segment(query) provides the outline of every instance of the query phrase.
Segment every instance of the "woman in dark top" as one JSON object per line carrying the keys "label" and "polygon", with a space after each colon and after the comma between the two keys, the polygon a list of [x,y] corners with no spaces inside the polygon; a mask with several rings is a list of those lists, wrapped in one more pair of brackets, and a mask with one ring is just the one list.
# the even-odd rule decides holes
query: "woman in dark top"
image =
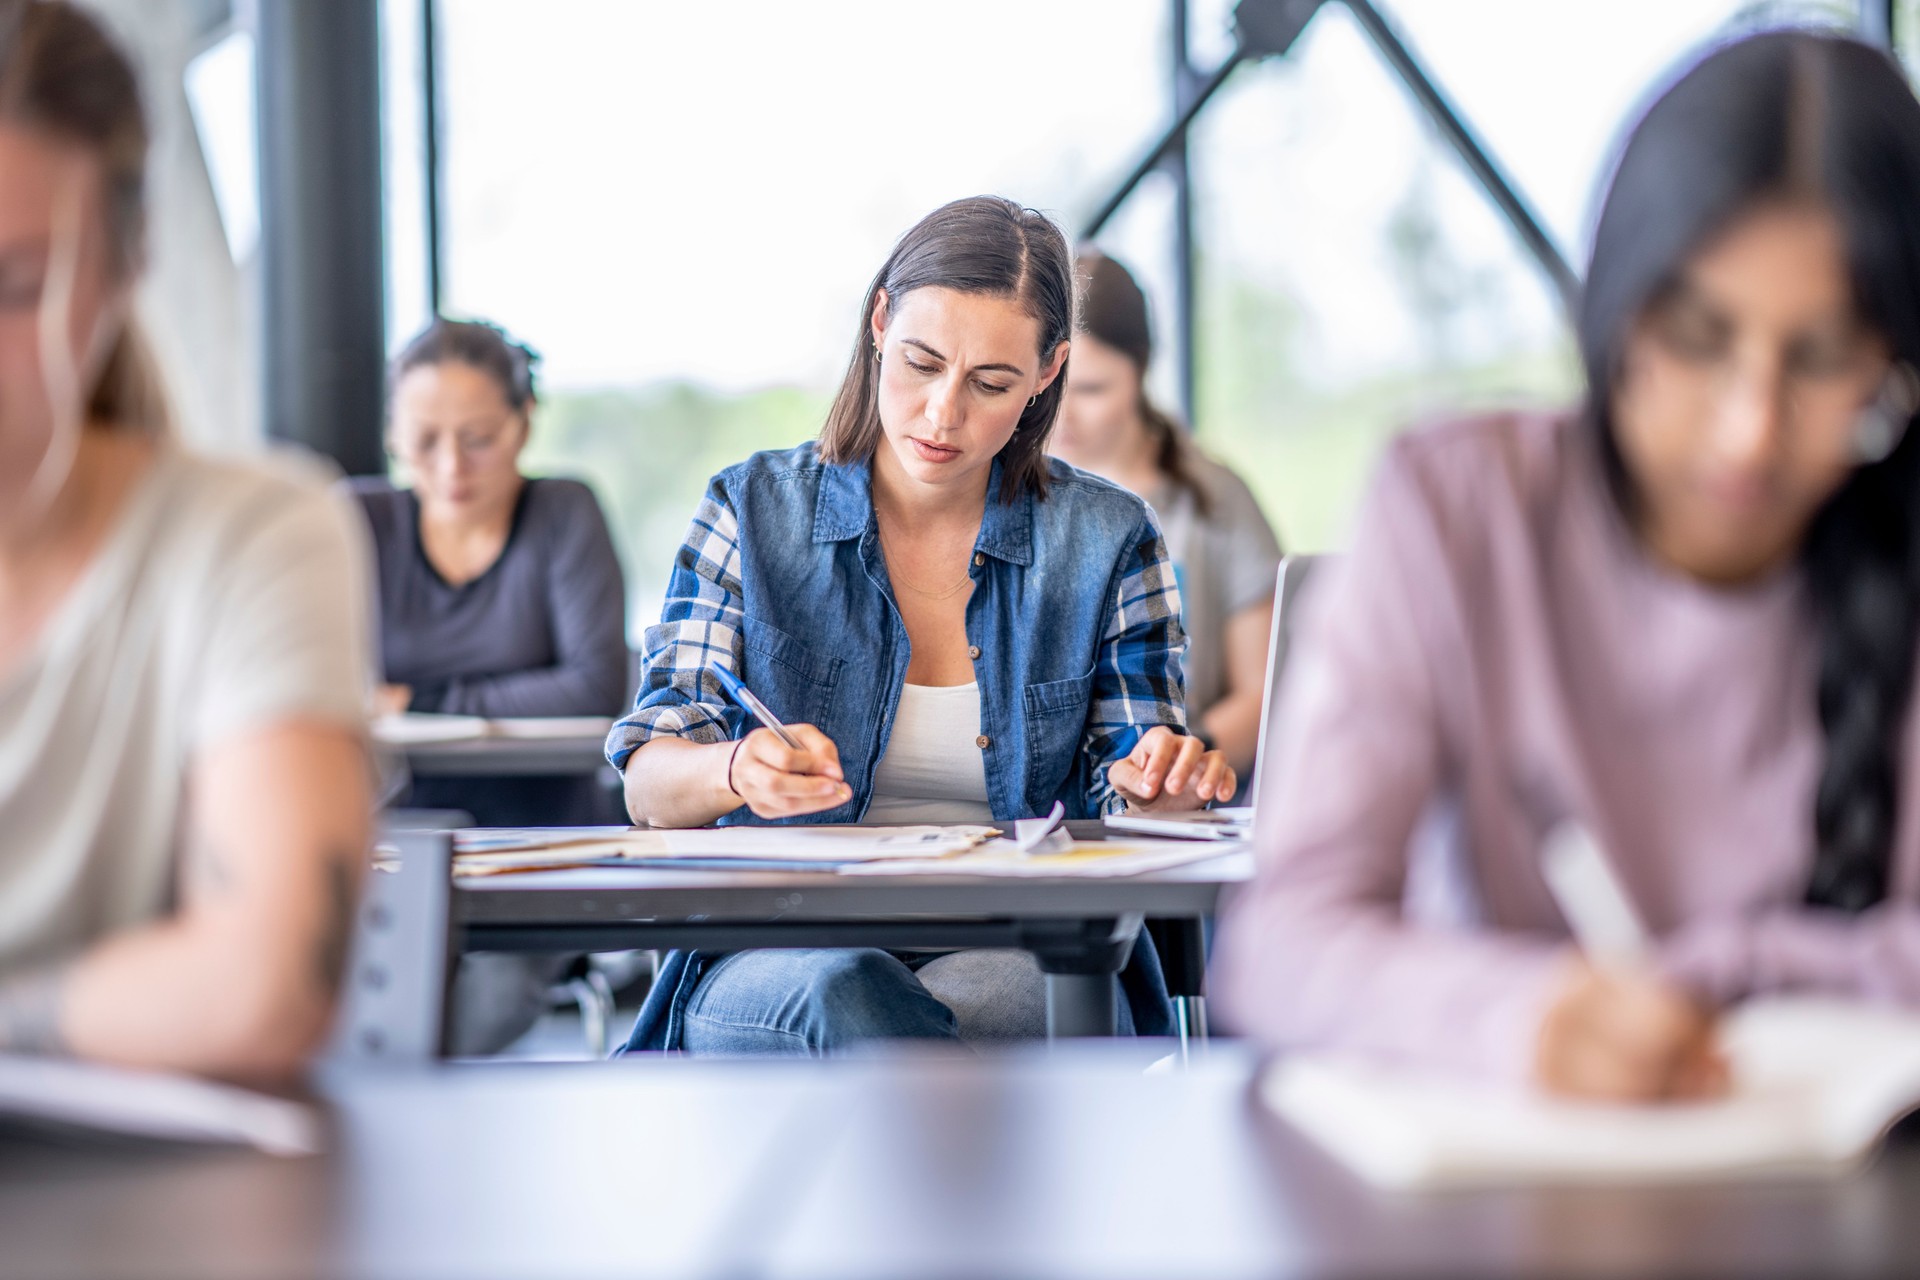
{"label": "woman in dark top", "polygon": [[[380,584],[382,665],[379,709],[518,717],[617,714],[627,693],[624,583],[605,520],[591,491],[577,480],[524,478],[517,467],[535,401],[534,354],[490,324],[437,320],[402,351],[393,367],[388,445],[411,479],[410,489],[372,478],[352,482],[375,537]],[[465,809],[485,825],[592,821],[597,815],[589,779],[418,779],[410,804]]]}

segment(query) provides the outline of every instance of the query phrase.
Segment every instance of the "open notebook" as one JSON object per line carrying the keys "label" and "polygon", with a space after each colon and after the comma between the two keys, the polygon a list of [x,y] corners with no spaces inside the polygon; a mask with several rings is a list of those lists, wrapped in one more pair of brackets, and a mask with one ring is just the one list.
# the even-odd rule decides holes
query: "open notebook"
{"label": "open notebook", "polygon": [[1861,1165],[1893,1122],[1920,1105],[1920,1016],[1884,1007],[1806,998],[1753,1001],[1730,1014],[1722,1032],[1736,1081],[1731,1097],[1714,1103],[1629,1106],[1567,1102],[1522,1091],[1325,1054],[1297,1053],[1278,1060],[1261,1082],[1267,1104],[1371,1183],[1398,1188],[1550,1182],[1618,1182],[1841,1174]]}

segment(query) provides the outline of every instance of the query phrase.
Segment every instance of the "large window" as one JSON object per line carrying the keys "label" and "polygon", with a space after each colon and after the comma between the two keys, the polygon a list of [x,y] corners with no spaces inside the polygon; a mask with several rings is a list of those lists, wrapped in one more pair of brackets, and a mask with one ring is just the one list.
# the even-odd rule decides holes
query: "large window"
{"label": "large window", "polygon": [[[756,448],[789,446],[813,434],[852,348],[858,299],[894,237],[933,205],[960,195],[994,191],[1055,213],[1076,232],[1167,118],[1167,0],[1108,0],[1096,6],[980,0],[958,9],[861,0],[807,6],[761,0],[718,6],[602,0],[454,0],[440,4],[445,311],[497,320],[544,352],[547,395],[529,462],[537,469],[589,477],[613,514],[628,567],[636,631],[654,616],[672,557],[707,476]],[[1197,251],[1196,428],[1200,442],[1245,473],[1292,547],[1337,546],[1379,442],[1413,419],[1497,401],[1568,402],[1578,391],[1571,339],[1558,296],[1340,4],[1329,4],[1288,57],[1243,68],[1199,121],[1192,139]],[[1675,61],[1735,23],[1851,13],[1851,5],[1627,0],[1591,7],[1524,0],[1383,0],[1381,6],[1526,195],[1569,261],[1581,261],[1590,196],[1623,118]],[[1171,183],[1159,175],[1145,183],[1100,237],[1146,283],[1163,320],[1172,300]],[[1193,61],[1209,66],[1226,50],[1233,0],[1193,0]],[[1170,404],[1177,379],[1169,357],[1152,383]]]}
{"label": "large window", "polygon": [[1111,0],[1096,7],[976,0],[961,10],[868,0],[809,6],[766,0],[724,6],[584,0],[530,7],[515,0],[459,0],[442,6],[447,311],[496,319],[543,352],[548,398],[533,453],[535,466],[589,476],[621,530],[636,627],[655,617],[670,562],[709,474],[757,448],[790,446],[813,435],[851,350],[861,296],[894,238],[934,205],[962,195],[997,191],[1072,220],[1164,112],[1162,0]]}
{"label": "large window", "polygon": [[[1568,403],[1578,395],[1579,377],[1568,320],[1546,277],[1341,4],[1328,4],[1288,56],[1241,70],[1200,122],[1192,148],[1200,249],[1196,426],[1202,443],[1240,467],[1294,549],[1337,547],[1381,442],[1413,421],[1490,405]],[[1851,5],[1703,0],[1622,0],[1603,6],[1542,4],[1535,0],[1381,0],[1381,9],[1526,198],[1569,263],[1582,268],[1591,203],[1623,126],[1647,93],[1711,40],[1760,23],[1852,21]],[[1195,61],[1214,61],[1224,52],[1231,2],[1196,4]]]}

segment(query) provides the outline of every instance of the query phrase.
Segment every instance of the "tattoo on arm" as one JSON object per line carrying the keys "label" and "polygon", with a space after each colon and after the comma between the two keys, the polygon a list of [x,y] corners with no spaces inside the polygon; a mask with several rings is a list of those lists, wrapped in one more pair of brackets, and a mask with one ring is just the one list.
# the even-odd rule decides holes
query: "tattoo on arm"
{"label": "tattoo on arm", "polygon": [[337,992],[344,977],[355,912],[352,865],[356,854],[350,849],[336,848],[329,851],[323,866],[323,912],[321,929],[315,945],[315,975],[321,991],[329,999]]}
{"label": "tattoo on arm", "polygon": [[60,1025],[67,966],[63,964],[23,973],[0,980],[0,1052],[49,1056],[66,1056],[68,1049]]}

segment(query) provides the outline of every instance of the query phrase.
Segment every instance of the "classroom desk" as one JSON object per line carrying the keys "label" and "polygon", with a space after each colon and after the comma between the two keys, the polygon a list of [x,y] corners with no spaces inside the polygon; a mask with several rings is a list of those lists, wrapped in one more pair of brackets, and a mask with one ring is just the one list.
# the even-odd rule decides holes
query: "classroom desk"
{"label": "classroom desk", "polygon": [[1920,1144],[1899,1141],[1861,1177],[1834,1182],[1385,1195],[1366,1188],[1250,1100],[1251,1060],[1225,1047],[1190,1073],[1144,1076],[1137,1046],[1086,1045],[1045,1053],[980,1058],[897,1054],[867,1061],[720,1063],[654,1059],[603,1064],[465,1066],[331,1077],[321,1086],[336,1108],[336,1147],[313,1160],[279,1161],[246,1153],[64,1149],[0,1139],[0,1273],[56,1279],[150,1276],[465,1277],[747,1276],[862,1280],[867,1277],[1209,1277],[1433,1275],[1904,1275],[1920,1254]]}
{"label": "classroom desk", "polygon": [[[747,949],[757,947],[1019,947],[1035,954],[1046,974],[1049,1030],[1053,1035],[1113,1035],[1115,1014],[1111,976],[1123,966],[1144,917],[1200,917],[1213,912],[1221,891],[1251,875],[1251,856],[1237,852],[1161,872],[1121,878],[1032,880],[975,876],[838,876],[828,873],[590,868],[458,880],[452,911],[460,950],[586,951],[658,948]],[[1075,828],[1091,836],[1097,825]]]}
{"label": "classroom desk", "polygon": [[590,776],[613,772],[604,755],[604,737],[541,739],[491,738],[384,746],[385,750],[403,753],[413,775],[425,777]]}

